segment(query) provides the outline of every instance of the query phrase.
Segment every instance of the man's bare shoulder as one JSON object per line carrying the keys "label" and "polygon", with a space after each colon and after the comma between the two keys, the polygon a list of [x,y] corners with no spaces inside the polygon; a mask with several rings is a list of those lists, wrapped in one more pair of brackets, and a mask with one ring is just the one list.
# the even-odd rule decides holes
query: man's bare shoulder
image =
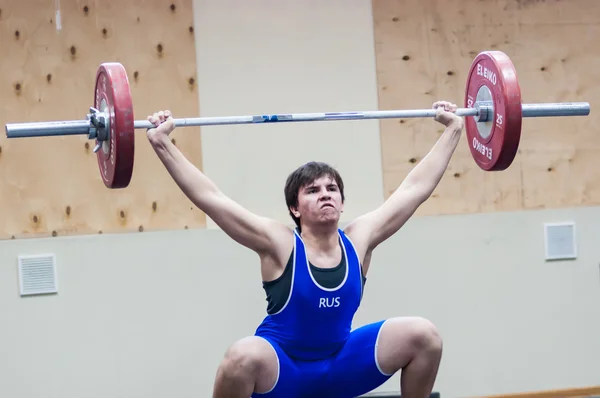
{"label": "man's bare shoulder", "polygon": [[274,255],[278,257],[280,256],[282,252],[288,252],[287,255],[289,255],[289,251],[293,248],[294,242],[293,238],[294,236],[294,228],[280,221],[272,219],[265,219],[265,229],[266,233],[269,237],[269,249],[267,255]]}
{"label": "man's bare shoulder", "polygon": [[261,258],[261,264],[263,280],[273,280],[280,276],[284,269],[289,257],[293,250],[294,246],[294,228],[275,220],[267,220],[267,227],[269,231],[269,238],[270,244],[268,250],[259,254]]}
{"label": "man's bare shoulder", "polygon": [[369,226],[368,222],[367,215],[364,215],[357,218],[346,225],[343,229],[344,234],[348,237],[355,247],[359,254],[361,256],[365,255],[369,249],[370,229],[367,227]]}
{"label": "man's bare shoulder", "polygon": [[360,239],[360,235],[362,235],[366,233],[370,224],[370,220],[373,216],[372,211],[359,216],[353,220],[348,223],[343,229],[344,234],[351,238]]}

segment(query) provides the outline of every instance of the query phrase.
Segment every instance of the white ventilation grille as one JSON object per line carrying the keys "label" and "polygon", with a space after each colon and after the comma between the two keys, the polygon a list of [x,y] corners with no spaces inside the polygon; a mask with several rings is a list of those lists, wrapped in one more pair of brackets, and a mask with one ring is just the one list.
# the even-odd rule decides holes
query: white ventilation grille
{"label": "white ventilation grille", "polygon": [[545,233],[545,255],[547,260],[575,259],[577,256],[577,250],[575,230],[575,223],[548,223],[544,225]]}
{"label": "white ventilation grille", "polygon": [[49,255],[39,255],[19,256],[18,261],[20,292],[21,296],[28,295],[57,293],[56,264],[55,255],[51,254]]}

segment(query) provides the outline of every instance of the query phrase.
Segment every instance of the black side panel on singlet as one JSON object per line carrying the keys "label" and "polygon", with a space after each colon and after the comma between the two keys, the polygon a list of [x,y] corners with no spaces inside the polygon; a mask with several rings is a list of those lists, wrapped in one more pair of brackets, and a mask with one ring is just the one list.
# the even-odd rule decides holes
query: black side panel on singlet
{"label": "black side panel on singlet", "polygon": [[[294,252],[293,249],[283,273],[280,277],[272,281],[263,282],[263,287],[266,293],[267,309],[267,314],[273,314],[279,311],[285,304],[289,296],[292,280]],[[318,284],[326,288],[334,288],[343,282],[346,272],[346,259],[343,254],[341,261],[336,267],[328,269],[324,268],[320,268],[309,263],[311,272]],[[363,287],[366,282],[366,278],[361,274],[363,282]],[[296,266],[306,266],[303,264],[296,264]]]}

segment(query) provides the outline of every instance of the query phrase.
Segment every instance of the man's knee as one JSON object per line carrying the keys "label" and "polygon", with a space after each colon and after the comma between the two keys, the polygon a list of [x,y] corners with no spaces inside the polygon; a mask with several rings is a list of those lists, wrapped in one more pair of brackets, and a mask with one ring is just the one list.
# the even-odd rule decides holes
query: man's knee
{"label": "man's knee", "polygon": [[412,329],[412,344],[417,348],[421,350],[438,352],[442,350],[443,342],[442,338],[436,326],[429,320],[419,317],[417,317],[412,320],[411,331]]}
{"label": "man's knee", "polygon": [[261,354],[260,349],[257,349],[255,341],[254,341],[249,338],[244,338],[234,343],[228,348],[220,365],[220,368],[231,376],[242,374],[243,375],[247,375],[254,374],[261,364]]}
{"label": "man's knee", "polygon": [[277,374],[277,357],[272,347],[264,340],[260,338],[252,336],[237,341],[228,348],[220,365],[218,372],[223,379],[235,380],[241,382],[246,382],[255,384],[257,391],[263,391],[272,388]]}
{"label": "man's knee", "polygon": [[389,319],[384,322],[378,338],[377,360],[382,371],[386,374],[392,374],[406,366],[417,359],[421,362],[432,363],[439,363],[442,351],[442,339],[436,326],[429,320],[419,317],[399,317]]}
{"label": "man's knee", "polygon": [[441,352],[443,344],[443,340],[436,326],[430,320],[420,317],[412,317],[408,318],[397,318],[389,320],[389,331],[396,336],[396,341],[408,351],[414,354],[425,352],[437,353]]}

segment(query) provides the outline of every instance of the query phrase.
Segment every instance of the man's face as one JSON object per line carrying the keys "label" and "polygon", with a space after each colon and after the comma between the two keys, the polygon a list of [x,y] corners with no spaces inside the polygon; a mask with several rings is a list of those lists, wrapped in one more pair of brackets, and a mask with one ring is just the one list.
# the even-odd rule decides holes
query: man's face
{"label": "man's face", "polygon": [[340,215],[343,210],[343,206],[340,189],[334,179],[328,176],[325,176],[317,179],[312,183],[300,188],[298,195],[298,207],[293,210],[295,216],[301,218],[304,224],[312,223],[331,222],[335,222],[339,221]]}

